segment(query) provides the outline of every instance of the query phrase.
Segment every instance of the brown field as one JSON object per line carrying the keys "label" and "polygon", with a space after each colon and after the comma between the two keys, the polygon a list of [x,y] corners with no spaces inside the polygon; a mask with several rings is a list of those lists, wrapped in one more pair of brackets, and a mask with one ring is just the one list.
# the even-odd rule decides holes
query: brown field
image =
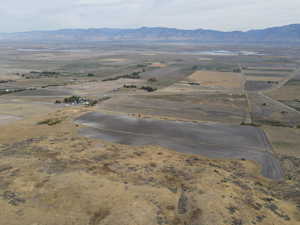
{"label": "brown field", "polygon": [[[195,85],[193,86],[188,83],[190,82],[185,81],[181,81],[165,88],[163,88],[156,92],[159,93],[163,94],[166,93],[175,93],[173,94],[180,93],[193,93],[198,92],[199,94],[199,91],[204,91],[208,89],[201,86],[197,86]],[[210,91],[209,89],[208,91]]]}
{"label": "brown field", "polygon": [[237,73],[222,72],[210,71],[197,71],[188,77],[188,80],[194,82],[198,82],[202,86],[213,88],[223,88],[228,89],[237,90],[241,91],[243,89],[242,85],[243,83],[243,79],[241,74]]}
{"label": "brown field", "polygon": [[266,93],[266,94],[274,99],[279,100],[294,100],[300,98],[294,93],[299,93],[300,89],[300,86],[284,86],[279,89],[274,90]]}
{"label": "brown field", "polygon": [[250,70],[247,72],[251,72],[250,71],[254,73],[255,73],[256,70],[257,73],[261,73],[262,70],[265,73],[273,73],[277,71],[279,73],[281,73],[283,71],[285,72],[287,70],[293,71],[294,70],[289,67],[282,67],[274,66],[268,67],[262,66],[259,66],[255,67],[248,67],[246,68]]}
{"label": "brown field", "polygon": [[259,81],[273,81],[277,82],[275,81],[279,82],[284,80],[284,78],[276,77],[272,77],[256,76],[248,76],[247,74],[246,78],[247,80],[251,80],[256,81],[254,80]]}

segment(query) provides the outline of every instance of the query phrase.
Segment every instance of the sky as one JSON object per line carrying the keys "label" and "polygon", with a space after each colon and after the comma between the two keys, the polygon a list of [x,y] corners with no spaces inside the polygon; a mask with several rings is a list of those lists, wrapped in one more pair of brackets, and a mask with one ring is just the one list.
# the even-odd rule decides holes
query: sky
{"label": "sky", "polygon": [[278,26],[297,23],[300,23],[300,0],[190,0],[0,0],[0,32],[17,32],[37,30],[51,30],[69,28],[101,28],[105,27],[114,28],[136,28],[145,26],[152,27],[169,27],[185,29],[196,29],[200,28],[226,31],[258,29],[274,26]]}

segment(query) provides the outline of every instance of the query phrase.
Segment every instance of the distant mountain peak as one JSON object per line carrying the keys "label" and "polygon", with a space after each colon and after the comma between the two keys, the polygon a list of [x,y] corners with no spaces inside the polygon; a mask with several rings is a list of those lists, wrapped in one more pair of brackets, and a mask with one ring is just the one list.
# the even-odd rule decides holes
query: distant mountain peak
{"label": "distant mountain peak", "polygon": [[229,32],[205,29],[197,29],[193,30],[161,27],[148,27],[146,26],[135,29],[107,28],[70,29],[65,29],[50,31],[38,31],[0,34],[0,41],[87,41],[126,41],[130,40],[149,41],[191,41],[204,42],[237,43],[252,43],[269,42],[292,43],[300,44],[300,24],[291,24],[286,26],[274,27],[263,29],[250,30],[245,32],[239,31],[233,31]]}

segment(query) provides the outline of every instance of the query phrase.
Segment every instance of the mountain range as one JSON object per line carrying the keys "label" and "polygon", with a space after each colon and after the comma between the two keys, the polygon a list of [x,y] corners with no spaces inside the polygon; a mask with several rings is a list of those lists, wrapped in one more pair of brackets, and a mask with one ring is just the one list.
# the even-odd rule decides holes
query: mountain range
{"label": "mountain range", "polygon": [[300,24],[292,24],[284,26],[267,28],[265,29],[244,31],[234,31],[228,32],[204,29],[188,30],[172,28],[154,27],[144,27],[136,29],[95,28],[91,29],[66,29],[50,31],[37,31],[8,33],[0,33],[0,41],[81,41],[85,42],[94,41],[185,41],[208,42],[231,43],[298,43],[300,44]]}

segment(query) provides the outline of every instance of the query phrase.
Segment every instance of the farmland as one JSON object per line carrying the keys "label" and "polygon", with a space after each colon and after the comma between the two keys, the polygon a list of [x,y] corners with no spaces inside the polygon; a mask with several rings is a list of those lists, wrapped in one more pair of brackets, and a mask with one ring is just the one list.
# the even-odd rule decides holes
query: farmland
{"label": "farmland", "polygon": [[[300,186],[299,164],[300,93],[299,48],[248,46],[212,45],[165,43],[103,43],[94,44],[48,43],[29,43],[25,46],[19,43],[0,44],[0,169],[0,220],[5,224],[18,225],[18,220],[27,224],[121,224],[270,224],[299,224]],[[249,55],[237,53],[243,51],[253,52]],[[212,54],[218,51],[233,54]]]}

